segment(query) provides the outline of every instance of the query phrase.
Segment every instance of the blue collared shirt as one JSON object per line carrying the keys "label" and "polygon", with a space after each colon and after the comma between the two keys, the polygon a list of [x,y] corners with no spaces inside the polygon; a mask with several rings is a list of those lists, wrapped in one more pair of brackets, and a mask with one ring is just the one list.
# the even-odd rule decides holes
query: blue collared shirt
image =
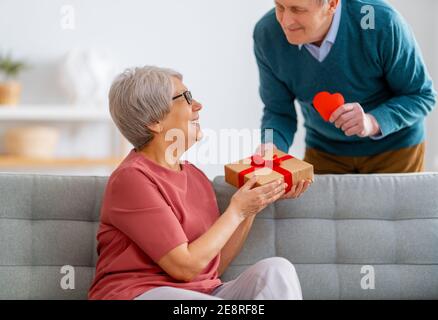
{"label": "blue collared shirt", "polygon": [[[304,46],[320,63],[326,58],[335,42],[338,32],[340,24],[342,7],[342,3],[340,0],[334,16],[330,29],[322,43],[320,47],[310,43],[308,44],[304,44]],[[299,49],[301,50],[303,45],[299,45]]]}

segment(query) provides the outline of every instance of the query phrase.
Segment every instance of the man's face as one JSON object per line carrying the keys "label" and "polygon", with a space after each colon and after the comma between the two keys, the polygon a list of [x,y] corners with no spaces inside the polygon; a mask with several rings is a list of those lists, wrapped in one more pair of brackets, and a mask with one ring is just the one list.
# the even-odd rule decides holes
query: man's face
{"label": "man's face", "polygon": [[[331,1],[327,4],[320,5],[317,0],[275,0],[276,8],[276,17],[282,28],[290,44],[297,45],[322,41],[329,30],[333,15],[335,10],[333,10],[333,2]],[[336,0],[334,6],[336,7],[337,2]]]}

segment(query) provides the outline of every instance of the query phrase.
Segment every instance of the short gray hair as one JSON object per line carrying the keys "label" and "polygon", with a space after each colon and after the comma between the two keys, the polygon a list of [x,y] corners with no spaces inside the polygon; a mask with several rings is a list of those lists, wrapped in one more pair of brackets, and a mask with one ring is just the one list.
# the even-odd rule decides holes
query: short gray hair
{"label": "short gray hair", "polygon": [[122,134],[137,150],[143,147],[153,139],[154,135],[148,126],[163,120],[170,111],[170,107],[172,103],[172,96],[174,93],[174,86],[172,80],[172,76],[182,80],[183,78],[181,74],[171,69],[164,68],[160,68],[153,66],[146,66],[127,69],[122,73],[116,77],[111,86],[109,93],[109,107],[111,116],[114,122]]}

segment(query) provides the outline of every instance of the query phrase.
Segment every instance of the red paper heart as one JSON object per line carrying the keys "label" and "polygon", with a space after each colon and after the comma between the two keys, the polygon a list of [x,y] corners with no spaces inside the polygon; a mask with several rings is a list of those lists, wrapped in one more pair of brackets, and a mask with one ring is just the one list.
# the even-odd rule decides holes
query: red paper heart
{"label": "red paper heart", "polygon": [[344,97],[339,93],[331,94],[328,92],[319,92],[314,98],[313,103],[316,109],[320,114],[322,118],[326,121],[328,121],[331,115],[334,111],[345,103]]}

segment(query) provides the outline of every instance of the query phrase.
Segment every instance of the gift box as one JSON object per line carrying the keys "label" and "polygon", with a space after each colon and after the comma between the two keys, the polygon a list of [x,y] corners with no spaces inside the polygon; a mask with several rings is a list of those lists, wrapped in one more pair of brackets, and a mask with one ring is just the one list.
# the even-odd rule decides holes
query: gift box
{"label": "gift box", "polygon": [[248,158],[243,159],[237,162],[225,165],[225,181],[239,189],[245,182],[251,178],[254,174],[258,176],[258,180],[255,186],[260,186],[276,180],[281,179],[288,184],[286,191],[287,192],[296,184],[300,181],[309,179],[313,181],[314,175],[313,165],[298,159],[279,150],[275,150],[271,156],[271,157],[266,156],[254,155]]}

